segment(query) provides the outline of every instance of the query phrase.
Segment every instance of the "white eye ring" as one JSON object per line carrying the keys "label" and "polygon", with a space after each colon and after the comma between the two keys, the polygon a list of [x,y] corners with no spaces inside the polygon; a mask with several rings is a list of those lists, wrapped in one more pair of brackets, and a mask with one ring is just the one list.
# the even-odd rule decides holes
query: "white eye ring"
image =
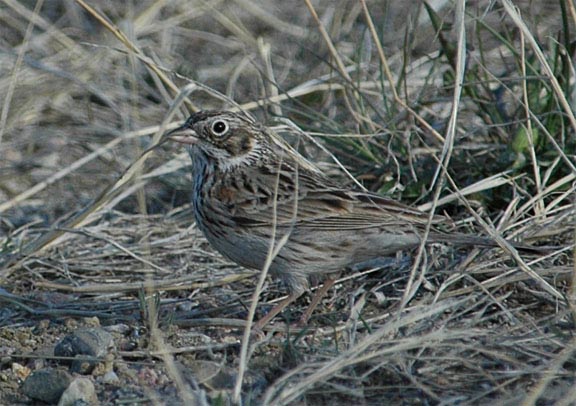
{"label": "white eye ring", "polygon": [[227,122],[223,120],[215,120],[211,125],[211,129],[212,133],[216,136],[221,137],[225,136],[228,132],[230,128]]}

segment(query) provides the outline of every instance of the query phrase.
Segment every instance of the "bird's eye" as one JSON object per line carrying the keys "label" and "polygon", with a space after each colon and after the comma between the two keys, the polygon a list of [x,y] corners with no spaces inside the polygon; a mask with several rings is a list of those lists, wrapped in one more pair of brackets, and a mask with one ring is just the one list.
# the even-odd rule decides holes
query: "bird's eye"
{"label": "bird's eye", "polygon": [[212,132],[215,136],[222,137],[228,133],[229,129],[229,127],[226,121],[221,120],[217,120],[212,123],[211,128]]}

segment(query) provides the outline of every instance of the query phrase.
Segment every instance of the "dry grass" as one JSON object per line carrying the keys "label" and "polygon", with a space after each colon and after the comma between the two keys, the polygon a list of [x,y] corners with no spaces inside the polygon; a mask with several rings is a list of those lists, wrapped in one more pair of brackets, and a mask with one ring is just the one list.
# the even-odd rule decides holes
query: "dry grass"
{"label": "dry grass", "polygon": [[[0,359],[1,404],[21,402],[23,397],[11,383],[14,362],[23,363],[69,329],[71,319],[81,324],[96,317],[103,326],[128,326],[128,332],[113,361],[123,384],[97,386],[101,402],[121,402],[127,392],[156,404],[166,395],[176,402],[225,404],[242,399],[242,404],[380,404],[384,398],[391,404],[575,404],[573,371],[574,341],[576,122],[573,115],[575,74],[573,46],[576,17],[572,2],[518,2],[519,12],[507,1],[446,4],[429,9],[419,2],[307,2],[203,1],[90,2],[91,10],[80,1],[22,2],[3,0],[0,10],[0,87],[3,100],[0,121],[0,350],[11,356]],[[145,152],[164,130],[197,108],[244,108],[282,131],[327,172],[353,185],[338,165],[343,165],[367,188],[453,217],[459,229],[493,236],[503,249],[485,250],[438,247],[408,253],[395,264],[346,274],[324,302],[308,328],[296,329],[277,323],[269,326],[264,339],[242,337],[254,286],[253,274],[226,262],[210,248],[190,220],[188,158],[173,145]],[[502,239],[558,247],[544,254],[518,254]],[[149,386],[136,372],[150,367],[170,383]],[[259,301],[270,304],[282,297],[282,290],[270,282]],[[51,325],[31,344],[25,340],[46,319]],[[298,317],[308,299],[302,298],[287,317]],[[311,137],[299,137],[291,122]]]}

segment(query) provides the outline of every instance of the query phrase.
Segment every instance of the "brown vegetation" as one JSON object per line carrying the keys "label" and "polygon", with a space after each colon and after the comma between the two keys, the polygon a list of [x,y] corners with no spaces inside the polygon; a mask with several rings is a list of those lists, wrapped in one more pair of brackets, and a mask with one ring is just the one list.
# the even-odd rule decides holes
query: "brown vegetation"
{"label": "brown vegetation", "polygon": [[[226,404],[241,397],[244,404],[335,404],[350,401],[365,404],[483,404],[574,404],[574,268],[576,141],[574,51],[576,13],[572,2],[519,1],[517,10],[508,0],[437,4],[433,8],[420,1],[258,1],[254,0],[101,2],[0,0],[0,321],[0,405],[25,401],[18,387],[31,369],[61,364],[46,351],[67,332],[86,324],[101,324],[115,333],[117,350],[111,363],[121,382],[103,385],[97,372],[92,373],[101,404],[133,399],[157,404],[187,402]],[[192,222],[189,200],[188,156],[175,145],[166,145],[143,154],[163,132],[197,109],[243,108],[277,129],[331,175],[352,184],[343,167],[368,189],[426,209],[450,215],[461,231],[556,248],[540,254],[519,254],[510,248],[458,250],[441,246],[405,254],[396,264],[345,274],[321,305],[307,328],[289,328],[278,319],[261,338],[245,339],[243,328],[255,281],[252,273],[230,264],[210,248]],[[259,316],[283,295],[272,281],[260,299]],[[307,304],[303,297],[288,318],[296,320]]]}

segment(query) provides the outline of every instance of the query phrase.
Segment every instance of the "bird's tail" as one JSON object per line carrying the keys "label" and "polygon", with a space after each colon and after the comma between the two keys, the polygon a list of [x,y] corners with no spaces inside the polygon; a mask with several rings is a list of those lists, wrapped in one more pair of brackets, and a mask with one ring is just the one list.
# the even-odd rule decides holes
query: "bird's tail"
{"label": "bird's tail", "polygon": [[[427,241],[431,243],[446,243],[454,245],[467,246],[497,247],[502,245],[500,244],[494,239],[490,237],[483,237],[464,234],[454,233],[449,234],[431,233],[429,236]],[[504,240],[507,243],[515,249],[527,252],[540,253],[552,251],[555,247],[536,247],[520,243]]]}

